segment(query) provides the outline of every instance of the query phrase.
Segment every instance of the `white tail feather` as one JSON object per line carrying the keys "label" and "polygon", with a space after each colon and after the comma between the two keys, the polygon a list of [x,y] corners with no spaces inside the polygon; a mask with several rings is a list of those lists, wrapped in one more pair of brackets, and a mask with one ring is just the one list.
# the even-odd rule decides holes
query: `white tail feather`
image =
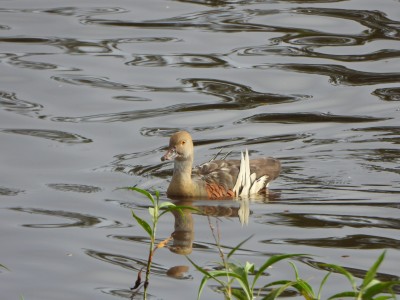
{"label": "white tail feather", "polygon": [[266,187],[269,177],[266,175],[260,177],[260,178],[256,179],[256,173],[250,173],[250,161],[249,156],[247,148],[244,154],[242,151],[241,156],[240,169],[237,178],[233,191],[236,196],[245,197],[258,193],[262,188]]}
{"label": "white tail feather", "polygon": [[250,195],[249,194],[249,192],[252,184],[251,180],[250,167],[250,162],[248,153],[247,148],[244,157],[244,169],[243,182],[244,184],[242,190],[240,194],[241,197]]}
{"label": "white tail feather", "polygon": [[243,180],[244,166],[244,157],[242,152],[241,155],[241,161],[240,166],[239,173],[237,177],[237,180],[233,189],[233,193],[234,192],[236,196],[238,196],[244,183],[243,184]]}

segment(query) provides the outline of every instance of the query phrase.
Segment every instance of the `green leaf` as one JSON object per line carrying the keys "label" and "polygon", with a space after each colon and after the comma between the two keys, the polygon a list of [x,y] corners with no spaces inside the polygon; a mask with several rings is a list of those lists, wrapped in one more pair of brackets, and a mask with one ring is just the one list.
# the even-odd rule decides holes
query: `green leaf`
{"label": "green leaf", "polygon": [[247,299],[252,299],[253,297],[251,288],[248,283],[247,280],[247,278],[243,276],[239,273],[232,272],[224,270],[220,271],[215,271],[209,272],[212,274],[213,278],[214,279],[218,277],[224,277],[235,278],[238,283],[239,283],[243,290],[246,294],[247,295]]}
{"label": "green leaf", "polygon": [[400,284],[400,281],[395,281],[381,282],[377,280],[374,280],[370,283],[374,283],[368,286],[368,288],[363,291],[363,299],[364,297],[367,299],[371,298],[376,295],[382,293],[388,293],[388,292],[392,286]]}
{"label": "green leaf", "polygon": [[214,271],[209,272],[205,270],[201,267],[199,266],[193,261],[190,258],[186,256],[186,257],[189,261],[198,271],[204,275],[200,284],[198,292],[198,298],[196,299],[200,299],[201,294],[204,287],[208,280],[213,279],[219,283],[219,284],[225,288],[226,284],[225,283],[214,276],[212,274]]}
{"label": "green leaf", "polygon": [[390,299],[394,300],[393,299],[395,300],[396,298],[393,294],[393,296],[379,296],[373,299],[376,300],[385,300]]}
{"label": "green leaf", "polygon": [[345,269],[342,267],[337,265],[331,264],[325,264],[321,265],[332,269],[340,273],[346,277],[349,281],[351,284],[352,288],[354,292],[357,292],[357,284],[353,275]]}
{"label": "green leaf", "polygon": [[235,278],[239,283],[242,287],[242,288],[250,298],[251,300],[253,292],[248,281],[248,277],[249,271],[250,269],[254,268],[254,265],[250,263],[246,262],[246,264],[244,267],[236,265],[237,264],[232,263],[228,263],[228,267],[233,271],[230,272],[222,271],[225,272],[226,276],[231,276]]}
{"label": "green leaf", "polygon": [[258,270],[255,275],[252,288],[254,288],[255,285],[258,279],[263,273],[267,268],[281,260],[289,258],[294,257],[304,256],[306,254],[285,254],[281,255],[275,255],[270,257]]}
{"label": "green leaf", "polygon": [[155,223],[158,217],[157,214],[158,209],[157,211],[157,209],[153,207],[149,207],[148,210],[149,213],[152,219],[153,223]]}
{"label": "green leaf", "polygon": [[238,288],[232,288],[231,291],[232,296],[237,299],[242,300],[247,300],[250,298],[247,298],[246,293],[242,290]]}
{"label": "green leaf", "polygon": [[263,298],[261,299],[264,300],[274,300],[287,289],[295,284],[295,282],[291,281],[282,280],[280,281],[276,281],[269,284],[264,287],[280,284],[284,284],[282,286],[273,290]]}
{"label": "green leaf", "polygon": [[364,278],[363,282],[361,286],[361,290],[368,286],[369,283],[375,278],[377,271],[385,256],[386,252],[386,249],[378,258],[376,262],[373,265],[367,272]]}
{"label": "green leaf", "polygon": [[264,285],[264,289],[265,288],[277,285],[283,285],[281,284],[286,285],[288,283],[295,282],[288,280],[277,280],[279,281],[275,281],[268,284]]}
{"label": "green leaf", "polygon": [[10,271],[10,269],[9,269],[5,266],[1,264],[0,263],[0,268],[2,268],[8,271]]}
{"label": "green leaf", "polygon": [[229,259],[240,247],[250,239],[254,236],[252,234],[251,236],[247,238],[241,242],[235,247],[227,254],[227,258]]}
{"label": "green leaf", "polygon": [[322,289],[330,275],[332,274],[332,272],[328,272],[330,273],[326,274],[321,282],[320,286],[319,287],[317,298],[317,299],[321,299],[321,297]]}
{"label": "green leaf", "polygon": [[309,295],[311,298],[315,298],[315,295],[313,290],[311,286],[306,282],[300,278],[297,267],[293,262],[289,262],[292,267],[294,270],[295,271],[296,283],[294,286],[303,296]]}
{"label": "green leaf", "polygon": [[132,209],[131,211],[132,215],[140,226],[147,232],[150,237],[153,235],[153,232],[150,226],[147,222],[136,215]]}
{"label": "green leaf", "polygon": [[167,208],[176,207],[176,205],[170,202],[166,201],[167,202],[162,202],[159,206],[160,209]]}
{"label": "green leaf", "polygon": [[348,297],[357,297],[358,293],[357,293],[353,291],[349,291],[345,292],[342,292],[334,295],[328,298],[327,300],[335,299],[339,298]]}
{"label": "green leaf", "polygon": [[144,195],[151,201],[153,206],[155,205],[155,201],[153,197],[150,192],[146,191],[146,190],[135,187],[130,187],[126,188],[126,189],[135,191],[140,193]]}

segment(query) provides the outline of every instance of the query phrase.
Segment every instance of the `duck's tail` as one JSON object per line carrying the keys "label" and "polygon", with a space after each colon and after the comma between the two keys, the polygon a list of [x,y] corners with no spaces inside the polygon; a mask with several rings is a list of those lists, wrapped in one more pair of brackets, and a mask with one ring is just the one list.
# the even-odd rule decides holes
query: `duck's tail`
{"label": "duck's tail", "polygon": [[239,173],[233,191],[237,197],[247,197],[256,194],[261,190],[266,187],[268,180],[269,179],[267,175],[262,176],[257,179],[255,173],[250,174],[250,161],[249,156],[247,148],[245,153],[241,152],[241,160]]}

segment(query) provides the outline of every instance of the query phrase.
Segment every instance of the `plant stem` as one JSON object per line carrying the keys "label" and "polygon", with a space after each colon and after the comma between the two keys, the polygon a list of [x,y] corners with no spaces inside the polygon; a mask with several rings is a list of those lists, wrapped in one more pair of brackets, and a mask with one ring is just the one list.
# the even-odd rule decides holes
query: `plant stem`
{"label": "plant stem", "polygon": [[149,280],[152,262],[153,257],[155,250],[155,244],[156,230],[158,218],[156,217],[159,217],[155,215],[153,221],[152,236],[150,237],[151,239],[150,245],[149,254],[147,262],[146,272],[144,286],[144,297],[143,295],[144,300],[148,299],[147,298],[147,291],[149,284]]}

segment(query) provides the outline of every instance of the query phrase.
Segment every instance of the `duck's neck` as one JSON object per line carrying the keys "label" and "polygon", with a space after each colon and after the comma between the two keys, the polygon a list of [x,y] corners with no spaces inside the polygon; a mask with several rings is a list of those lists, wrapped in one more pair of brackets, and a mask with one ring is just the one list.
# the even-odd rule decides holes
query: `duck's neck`
{"label": "duck's neck", "polygon": [[167,193],[171,195],[186,196],[190,196],[194,191],[194,185],[191,177],[192,171],[193,159],[179,160],[177,158],[174,162],[174,170],[172,179]]}
{"label": "duck's neck", "polygon": [[181,160],[176,159],[174,162],[174,170],[173,174],[172,181],[187,182],[192,182],[191,176],[192,172],[193,159]]}

